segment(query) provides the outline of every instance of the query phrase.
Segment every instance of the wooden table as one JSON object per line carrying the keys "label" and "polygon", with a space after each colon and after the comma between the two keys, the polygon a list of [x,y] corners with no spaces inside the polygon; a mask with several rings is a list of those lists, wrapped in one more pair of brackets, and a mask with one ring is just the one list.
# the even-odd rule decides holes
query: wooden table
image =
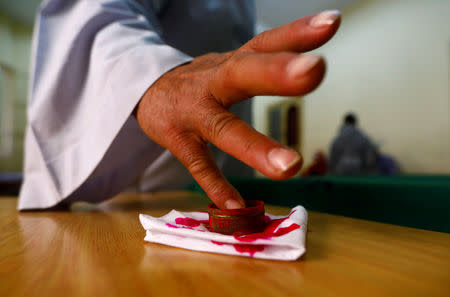
{"label": "wooden table", "polygon": [[[20,213],[15,210],[17,200],[13,198],[0,198],[0,296],[109,296],[342,296],[450,296],[450,235],[318,213],[310,212],[307,240],[307,253],[299,261],[291,262],[271,261],[196,252],[143,242],[144,232],[138,220],[138,213],[146,213],[155,216],[163,215],[171,209],[188,210],[206,209],[207,199],[198,195],[181,192],[161,194],[124,194],[99,205],[78,204],[72,207],[72,212],[34,212]],[[272,214],[285,214],[288,209],[277,207],[266,207]]]}

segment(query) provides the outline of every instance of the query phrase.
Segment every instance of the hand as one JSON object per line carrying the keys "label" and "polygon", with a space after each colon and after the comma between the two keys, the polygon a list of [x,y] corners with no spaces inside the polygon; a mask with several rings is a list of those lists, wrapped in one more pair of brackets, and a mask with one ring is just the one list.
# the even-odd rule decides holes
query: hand
{"label": "hand", "polygon": [[190,63],[178,67],[160,77],[147,91],[137,106],[136,117],[139,124],[148,137],[167,149],[181,161],[215,204],[221,208],[239,208],[245,206],[242,197],[227,181],[217,166],[207,146],[209,142],[264,174],[272,179],[283,180],[295,175],[301,167],[302,159],[298,153],[259,133],[235,115],[228,111],[229,106],[257,95],[299,96],[312,91],[318,86],[324,77],[325,69],[325,62],[320,56],[298,54],[317,48],[329,40],[337,30],[341,18],[337,11],[327,11],[320,14],[299,19],[289,24],[261,33],[237,50],[222,54],[212,53],[196,58]]}

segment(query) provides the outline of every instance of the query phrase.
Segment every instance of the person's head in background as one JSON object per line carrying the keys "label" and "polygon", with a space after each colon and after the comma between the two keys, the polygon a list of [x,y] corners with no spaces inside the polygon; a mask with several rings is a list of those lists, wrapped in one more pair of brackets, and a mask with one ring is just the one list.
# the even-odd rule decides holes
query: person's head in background
{"label": "person's head in background", "polygon": [[344,125],[356,126],[358,121],[357,117],[354,113],[350,112],[346,114],[344,118]]}

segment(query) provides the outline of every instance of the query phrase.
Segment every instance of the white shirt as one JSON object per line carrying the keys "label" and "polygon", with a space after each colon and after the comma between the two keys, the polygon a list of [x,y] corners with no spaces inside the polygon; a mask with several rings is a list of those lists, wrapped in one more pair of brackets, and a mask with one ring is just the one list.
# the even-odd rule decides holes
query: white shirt
{"label": "white shirt", "polygon": [[[193,180],[186,169],[166,150],[146,137],[131,114],[143,94],[161,75],[175,67],[190,61],[193,57],[213,51],[220,52],[235,49],[251,38],[254,26],[254,1],[230,0],[135,1],[127,0],[47,0],[41,5],[36,21],[34,31],[28,109],[28,125],[26,131],[24,181],[21,189],[18,209],[38,209],[81,200],[93,202],[99,202],[115,195],[131,184],[139,180],[139,189],[146,191],[178,188]],[[248,101],[231,110],[249,122],[250,116],[250,105]],[[220,152],[216,156],[219,164],[225,166],[231,158]]]}

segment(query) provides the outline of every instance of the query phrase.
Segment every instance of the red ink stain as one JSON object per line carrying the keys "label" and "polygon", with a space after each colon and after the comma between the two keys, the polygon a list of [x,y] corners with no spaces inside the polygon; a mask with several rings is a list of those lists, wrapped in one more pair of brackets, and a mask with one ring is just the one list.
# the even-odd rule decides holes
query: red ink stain
{"label": "red ink stain", "polygon": [[234,236],[236,240],[244,242],[250,242],[254,241],[258,239],[270,239],[273,237],[279,237],[289,233],[301,227],[296,222],[286,227],[278,227],[296,211],[294,210],[290,215],[284,218],[271,220],[270,217],[266,216],[266,226],[264,231],[259,233],[254,233],[241,236]]}
{"label": "red ink stain", "polygon": [[[250,234],[239,236],[234,236],[235,239],[242,242],[252,242],[258,239],[270,239],[273,237],[279,237],[289,233],[301,227],[299,224],[294,223],[286,227],[278,227],[295,212],[295,210],[286,217],[278,219],[274,219],[272,220],[269,216],[265,215],[265,222],[266,226],[263,232]],[[187,229],[194,230],[193,227],[197,227],[202,224],[209,230],[209,220],[198,220],[190,218],[176,218],[174,222],[178,225],[182,225],[181,227],[166,223],[167,226],[171,228],[183,228]],[[236,251],[240,253],[248,253],[252,258],[256,252],[260,252],[264,250],[264,245],[240,244],[232,244]],[[227,243],[220,242],[211,240],[212,243],[218,245],[226,245]],[[195,230],[198,231],[204,231],[202,230]]]}
{"label": "red ink stain", "polygon": [[197,227],[202,224],[208,224],[205,227],[209,226],[209,220],[198,220],[191,218],[176,218],[175,221],[176,224],[181,225],[188,227]]}
{"label": "red ink stain", "polygon": [[256,245],[238,244],[233,244],[234,247],[237,252],[242,253],[249,253],[249,254],[252,258],[256,252],[260,252],[264,250],[264,245]]}
{"label": "red ink stain", "polygon": [[[247,253],[251,256],[249,257],[253,257],[255,253],[260,252],[264,250],[264,245],[260,245],[242,244],[232,244],[236,251],[240,253]],[[212,243],[220,246],[223,245],[228,244],[226,243],[220,242],[212,240],[211,241]]]}
{"label": "red ink stain", "polygon": [[211,241],[212,243],[218,245],[224,245],[225,243],[220,242],[212,240]]}
{"label": "red ink stain", "polygon": [[179,228],[193,230],[200,232],[205,232],[205,230],[201,230],[195,229],[191,227],[184,226],[180,227],[175,225],[169,224],[171,223],[166,223],[166,227],[167,226],[171,228],[175,228],[177,229]]}
{"label": "red ink stain", "polygon": [[200,225],[200,222],[191,218],[176,218],[175,221],[176,224],[182,225],[190,227],[196,227]]}
{"label": "red ink stain", "polygon": [[171,223],[166,223],[166,226],[172,228],[176,228],[176,229],[180,227],[170,224]]}

